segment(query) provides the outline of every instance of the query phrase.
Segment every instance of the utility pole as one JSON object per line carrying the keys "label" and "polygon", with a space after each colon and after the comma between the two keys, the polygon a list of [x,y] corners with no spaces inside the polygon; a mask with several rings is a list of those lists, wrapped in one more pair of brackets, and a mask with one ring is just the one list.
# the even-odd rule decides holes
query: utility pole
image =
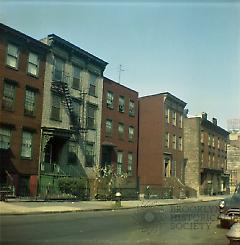
{"label": "utility pole", "polygon": [[120,85],[121,79],[121,72],[125,71],[126,70],[122,69],[122,65],[120,63],[119,70],[119,77],[118,81]]}

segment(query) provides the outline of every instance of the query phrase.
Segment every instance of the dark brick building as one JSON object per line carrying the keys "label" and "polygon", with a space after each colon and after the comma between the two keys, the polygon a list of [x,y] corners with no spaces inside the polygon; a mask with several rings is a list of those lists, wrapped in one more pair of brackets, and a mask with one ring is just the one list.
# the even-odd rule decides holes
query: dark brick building
{"label": "dark brick building", "polygon": [[186,118],[184,120],[184,142],[185,156],[187,159],[185,179],[186,184],[191,185],[196,190],[198,194],[217,194],[228,191],[229,176],[226,171],[227,169],[227,145],[229,133],[219,126],[217,124],[217,119],[213,118],[212,122],[207,119],[207,114],[203,112],[202,116]]}
{"label": "dark brick building", "polygon": [[42,109],[43,91],[43,83],[44,79],[46,54],[48,49],[46,45],[22,33],[0,23],[0,161],[0,177],[1,185],[10,185],[15,187],[16,195],[35,195],[37,190],[37,181],[39,161],[40,136]]}
{"label": "dark brick building", "polygon": [[101,152],[100,163],[103,168],[107,166],[113,166],[115,172],[120,180],[124,173],[127,178],[119,182],[116,187],[121,187],[124,196],[124,190],[128,189],[129,192],[136,193],[137,183],[137,155],[138,133],[138,92],[126,87],[107,78],[104,78],[103,87],[102,114],[101,139]]}
{"label": "dark brick building", "polygon": [[139,139],[138,162],[138,172],[140,180],[140,193],[149,192],[153,194],[161,196],[163,195],[180,196],[180,188],[184,188],[184,165],[183,132],[183,114],[186,103],[169,93],[162,93],[158,94],[139,98]]}

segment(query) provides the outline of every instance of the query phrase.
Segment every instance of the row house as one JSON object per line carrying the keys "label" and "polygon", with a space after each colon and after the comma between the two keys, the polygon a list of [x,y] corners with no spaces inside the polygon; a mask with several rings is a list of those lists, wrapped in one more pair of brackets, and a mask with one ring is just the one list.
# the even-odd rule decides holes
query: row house
{"label": "row house", "polygon": [[38,168],[41,130],[42,107],[43,101],[43,90],[46,56],[49,48],[44,44],[22,33],[0,23],[0,181],[0,185],[6,185],[13,186],[17,195],[36,195],[37,191]]}
{"label": "row house", "polygon": [[168,92],[139,98],[139,133],[138,166],[138,173],[140,180],[140,194],[149,193],[159,195],[163,197],[172,196],[178,197],[182,188],[184,187],[184,163],[183,128],[183,116],[186,103]]}
{"label": "row house", "polygon": [[102,116],[101,139],[101,167],[106,168],[111,167],[117,176],[117,181],[114,187],[115,188],[121,189],[123,196],[136,196],[137,188],[137,157],[138,135],[138,92],[130,89],[105,77],[104,76],[103,85]]}
{"label": "row house", "polygon": [[237,183],[240,183],[240,131],[238,130],[231,130],[229,136],[229,142],[227,146],[227,168],[230,175],[229,185],[230,189],[230,191],[232,194],[235,190]]}
{"label": "row house", "polygon": [[43,194],[50,185],[54,193],[57,188],[57,178],[64,176],[83,178],[88,179],[88,188],[91,188],[93,180],[95,176],[93,167],[99,164],[100,148],[100,138],[102,107],[103,73],[107,63],[56,35],[52,34],[41,40],[44,43],[49,46],[49,52],[47,56],[46,68],[44,86],[44,92],[43,109],[41,131],[42,139],[40,169],[40,192]]}
{"label": "row house", "polygon": [[185,175],[186,184],[191,185],[196,190],[198,194],[208,194],[210,195],[223,193],[228,191],[228,186],[229,176],[227,173],[227,146],[229,133],[219,126],[217,124],[217,119],[213,118],[211,122],[207,118],[207,114],[203,113],[201,117],[194,117],[184,118],[184,140],[185,156],[187,160]]}

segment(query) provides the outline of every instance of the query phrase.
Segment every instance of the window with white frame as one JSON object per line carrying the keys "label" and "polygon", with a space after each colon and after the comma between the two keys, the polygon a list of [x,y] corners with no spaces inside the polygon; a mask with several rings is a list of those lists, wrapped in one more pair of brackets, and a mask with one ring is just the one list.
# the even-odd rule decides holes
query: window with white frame
{"label": "window with white frame", "polygon": [[177,140],[176,135],[173,135],[172,138],[172,148],[175,149],[176,149],[177,142],[175,141],[177,141],[176,138]]}
{"label": "window with white frame", "polygon": [[94,106],[89,104],[87,108],[87,127],[90,129],[95,129],[96,127],[96,107]]}
{"label": "window with white frame", "polygon": [[176,112],[174,111],[172,111],[172,125],[176,126],[177,118]]}
{"label": "window with white frame", "polygon": [[119,96],[119,112],[122,112],[122,114],[125,110],[125,98],[123,96]]}
{"label": "window with white frame", "polygon": [[105,128],[106,132],[106,136],[110,136],[108,137],[112,136],[112,132],[113,124],[112,120],[108,119],[106,121],[106,130]]}
{"label": "window with white frame", "polygon": [[128,176],[132,176],[133,174],[133,153],[128,153],[128,173],[127,171]]}
{"label": "window with white frame", "polygon": [[123,152],[122,151],[118,151],[117,154],[117,175],[121,175],[122,174],[122,170],[123,158]]}
{"label": "window with white frame", "polygon": [[64,66],[65,66],[64,62],[61,58],[55,57],[54,64],[53,76],[53,80],[59,82],[64,82]]}
{"label": "window with white frame", "polygon": [[9,128],[5,127],[0,127],[0,149],[9,149],[10,147],[11,131]]}
{"label": "window with white frame", "polygon": [[171,175],[172,177],[176,177],[176,167],[177,163],[176,160],[172,160],[171,163],[172,164],[171,171]]}
{"label": "window with white frame", "polygon": [[166,123],[170,123],[170,109],[166,107],[165,108],[165,121]]}
{"label": "window with white frame", "polygon": [[182,137],[179,137],[178,140],[178,150],[180,151],[184,150],[183,149]]}
{"label": "window with white frame", "polygon": [[81,69],[79,67],[75,66],[73,66],[73,77],[72,84],[72,88],[76,89],[80,89],[80,75]]}
{"label": "window with white frame", "polygon": [[8,66],[12,67],[17,69],[18,67],[19,52],[19,48],[18,47],[14,45],[9,43],[7,49],[7,58],[6,62]]}
{"label": "window with white frame", "polygon": [[2,108],[6,110],[12,111],[14,110],[15,102],[15,97],[16,85],[15,85],[11,83],[5,82],[4,85],[3,95],[2,102]]}
{"label": "window with white frame", "polygon": [[182,128],[183,128],[183,115],[181,113],[179,116],[179,127]]}
{"label": "window with white frame", "polygon": [[135,105],[134,101],[130,100],[129,101],[129,116],[135,116]]}
{"label": "window with white frame", "polygon": [[118,134],[120,139],[124,139],[124,130],[125,128],[123,123],[118,123]]}
{"label": "window with white frame", "polygon": [[23,131],[22,136],[22,142],[21,153],[21,157],[26,158],[32,159],[30,158],[32,158],[32,154],[33,148],[32,150],[33,135],[32,133],[27,131]]}
{"label": "window with white frame", "polygon": [[168,148],[169,148],[169,140],[170,136],[168,132],[166,133],[165,134],[165,147]]}
{"label": "window with white frame", "polygon": [[30,89],[26,89],[25,92],[25,99],[24,110],[24,114],[27,115],[33,116],[35,114],[36,98],[36,92]]}
{"label": "window with white frame", "polygon": [[39,70],[39,58],[37,54],[31,52],[29,53],[28,62],[28,73],[35,76],[38,76]]}
{"label": "window with white frame", "polygon": [[91,73],[90,75],[89,84],[89,95],[94,96],[98,95],[95,93],[97,93],[96,88],[97,75]]}
{"label": "window with white frame", "polygon": [[129,129],[128,136],[128,140],[132,142],[133,140],[134,142],[134,127],[130,126]]}
{"label": "window with white frame", "polygon": [[61,97],[55,94],[52,94],[52,100],[51,115],[51,119],[53,120],[60,121],[61,119]]}
{"label": "window with white frame", "polygon": [[109,108],[113,109],[114,105],[114,96],[113,92],[109,91],[108,90],[106,97],[107,97],[106,100],[108,109]]}

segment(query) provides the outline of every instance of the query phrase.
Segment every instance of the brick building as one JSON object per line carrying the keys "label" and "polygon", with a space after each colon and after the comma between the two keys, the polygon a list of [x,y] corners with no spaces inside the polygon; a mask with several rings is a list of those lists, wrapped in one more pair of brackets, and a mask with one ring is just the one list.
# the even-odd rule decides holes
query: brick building
{"label": "brick building", "polygon": [[191,185],[197,192],[199,194],[219,194],[228,191],[228,186],[229,176],[227,173],[227,145],[229,133],[219,126],[217,124],[217,119],[213,118],[212,122],[207,119],[207,114],[203,113],[201,117],[194,117],[184,118],[184,140],[185,158],[187,158],[185,177],[185,181],[187,185]]}
{"label": "brick building", "polygon": [[100,150],[101,111],[103,82],[103,72],[107,64],[106,62],[54,34],[52,34],[41,40],[50,47],[50,51],[47,57],[46,70],[45,75],[42,126],[42,135],[40,179],[40,193],[45,193],[46,189],[54,194],[58,194],[58,179],[64,177],[74,177],[86,179],[87,183],[85,188],[91,188],[91,181],[96,178],[93,168],[99,164]]}
{"label": "brick building", "polygon": [[229,135],[229,143],[227,146],[227,168],[230,175],[230,182],[229,180],[230,187],[230,191],[232,194],[235,190],[237,183],[240,183],[240,131],[238,130],[233,130],[235,131],[231,131]]}
{"label": "brick building", "polygon": [[[114,188],[121,188],[122,195],[136,195],[137,187],[137,155],[138,133],[138,92],[126,87],[107,78],[104,78],[103,87],[102,114],[101,139],[101,164],[102,168],[112,166],[118,178]],[[121,178],[125,172],[126,176],[126,179]]]}
{"label": "brick building", "polygon": [[0,23],[0,161],[0,177],[1,185],[10,185],[15,187],[16,195],[36,195],[37,189],[37,182],[39,159],[40,135],[42,112],[43,90],[43,85],[44,79],[46,54],[49,48],[44,44],[18,31],[4,25]]}
{"label": "brick building", "polygon": [[168,196],[172,196],[179,197],[182,189],[184,189],[184,163],[183,128],[183,114],[186,103],[171,94],[167,92],[149,96],[141,97],[139,100],[139,138],[138,161],[138,172],[140,180],[140,193],[152,193],[161,197]]}

